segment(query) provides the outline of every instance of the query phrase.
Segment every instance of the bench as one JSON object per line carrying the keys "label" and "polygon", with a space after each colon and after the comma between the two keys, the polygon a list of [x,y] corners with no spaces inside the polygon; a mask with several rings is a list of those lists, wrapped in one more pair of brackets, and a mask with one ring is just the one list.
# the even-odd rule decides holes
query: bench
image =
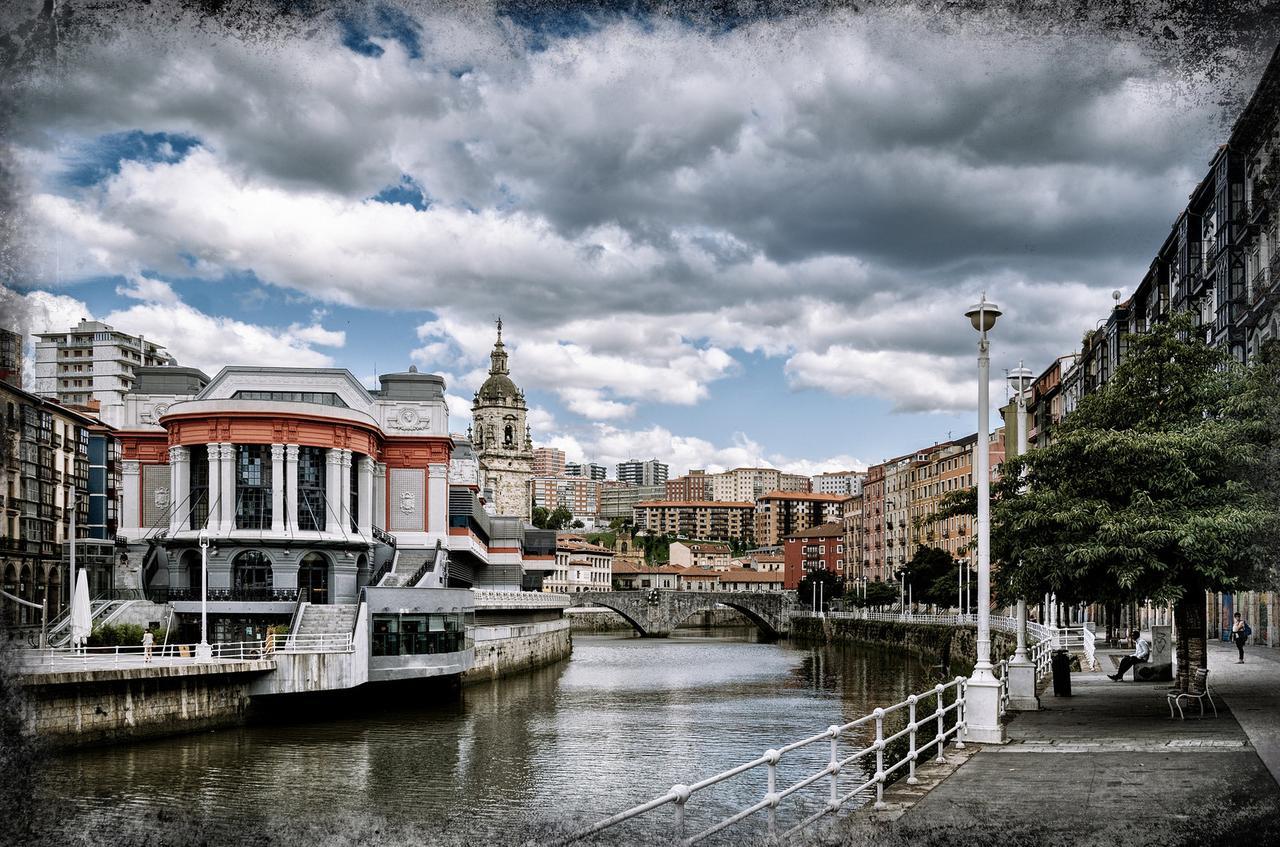
{"label": "bench", "polygon": [[1204,718],[1204,700],[1208,700],[1216,718],[1218,714],[1212,696],[1211,689],[1207,681],[1209,671],[1205,669],[1197,669],[1186,692],[1169,692],[1167,696],[1171,719],[1174,715],[1174,709],[1176,705],[1179,718],[1186,719],[1183,710],[1182,699],[1195,699],[1199,705],[1200,717]]}

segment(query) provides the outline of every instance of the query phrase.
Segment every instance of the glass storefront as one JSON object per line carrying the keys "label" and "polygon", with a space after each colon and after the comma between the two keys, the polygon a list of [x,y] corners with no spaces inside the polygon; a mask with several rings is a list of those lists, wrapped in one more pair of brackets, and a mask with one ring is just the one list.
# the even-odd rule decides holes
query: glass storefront
{"label": "glass storefront", "polygon": [[371,645],[372,656],[394,656],[435,654],[460,652],[472,647],[471,629],[474,625],[474,613],[466,610],[443,613],[400,614],[373,614],[372,619],[373,630]]}

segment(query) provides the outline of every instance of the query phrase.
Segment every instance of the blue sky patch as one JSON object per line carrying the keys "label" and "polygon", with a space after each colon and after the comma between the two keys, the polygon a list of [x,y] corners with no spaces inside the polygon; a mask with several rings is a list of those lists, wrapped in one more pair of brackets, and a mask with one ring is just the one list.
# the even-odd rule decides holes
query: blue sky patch
{"label": "blue sky patch", "polygon": [[371,198],[374,201],[391,204],[403,204],[408,205],[419,211],[424,211],[430,208],[432,204],[431,199],[421,184],[412,177],[406,174],[401,176],[400,182],[395,185],[389,186],[383,189]]}
{"label": "blue sky patch", "polygon": [[119,172],[124,161],[175,163],[182,160],[194,148],[200,145],[200,139],[190,135],[163,132],[147,133],[139,130],[102,135],[79,145],[74,152],[64,158],[65,167],[60,180],[68,186],[80,188],[94,185]]}
{"label": "blue sky patch", "polygon": [[422,58],[421,29],[418,23],[400,9],[386,4],[379,4],[358,18],[345,15],[338,20],[341,31],[341,44],[356,53],[375,58],[380,57],[385,50],[371,39],[375,38],[393,40],[400,43],[412,60]]}

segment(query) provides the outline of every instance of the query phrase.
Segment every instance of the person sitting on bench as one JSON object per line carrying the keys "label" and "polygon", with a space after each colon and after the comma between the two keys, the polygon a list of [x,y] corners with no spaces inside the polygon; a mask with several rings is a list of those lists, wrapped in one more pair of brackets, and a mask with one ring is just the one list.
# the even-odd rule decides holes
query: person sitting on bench
{"label": "person sitting on bench", "polygon": [[1145,639],[1141,638],[1140,632],[1136,630],[1131,632],[1131,637],[1135,642],[1135,649],[1133,654],[1123,657],[1117,673],[1108,677],[1115,681],[1120,681],[1129,668],[1140,663],[1146,663],[1150,660],[1151,644]]}

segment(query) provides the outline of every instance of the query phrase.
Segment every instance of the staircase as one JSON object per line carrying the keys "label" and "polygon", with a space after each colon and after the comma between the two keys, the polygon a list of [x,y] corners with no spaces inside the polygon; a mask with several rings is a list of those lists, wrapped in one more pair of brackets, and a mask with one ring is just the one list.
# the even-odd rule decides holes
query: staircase
{"label": "staircase", "polygon": [[358,612],[358,604],[308,604],[303,607],[300,619],[294,634],[300,636],[312,636],[350,633],[354,628]]}
{"label": "staircase", "polygon": [[397,551],[393,569],[384,576],[379,584],[384,587],[413,587],[418,583],[422,582],[426,575],[433,572],[433,566],[428,566],[425,572],[414,579],[425,563],[432,562],[437,558],[437,549],[401,549]]}
{"label": "staircase", "polygon": [[[91,600],[90,609],[91,629],[108,623],[119,615],[133,601],[108,599]],[[69,606],[50,624],[47,634],[50,647],[65,647],[71,643],[70,608]]]}

